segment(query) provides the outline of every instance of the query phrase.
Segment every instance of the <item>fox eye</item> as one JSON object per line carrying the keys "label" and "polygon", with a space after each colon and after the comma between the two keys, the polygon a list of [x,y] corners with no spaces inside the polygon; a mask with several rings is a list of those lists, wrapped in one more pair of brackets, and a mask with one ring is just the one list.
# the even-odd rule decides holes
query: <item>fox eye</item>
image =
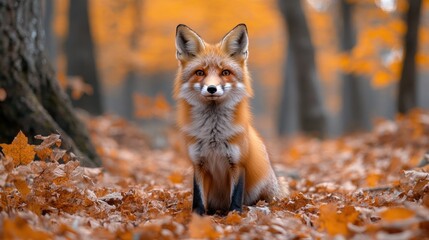
{"label": "fox eye", "polygon": [[229,70],[223,70],[221,74],[223,75],[221,76],[229,76],[231,74]]}
{"label": "fox eye", "polygon": [[200,70],[198,70],[194,73],[198,76],[204,76],[205,75],[204,71]]}

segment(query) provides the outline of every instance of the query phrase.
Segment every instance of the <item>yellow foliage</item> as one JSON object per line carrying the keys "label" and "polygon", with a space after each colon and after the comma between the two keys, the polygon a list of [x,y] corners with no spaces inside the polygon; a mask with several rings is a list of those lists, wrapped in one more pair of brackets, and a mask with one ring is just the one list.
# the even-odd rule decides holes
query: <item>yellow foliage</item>
{"label": "yellow foliage", "polygon": [[415,59],[415,60],[418,65],[424,67],[422,66],[427,67],[429,64],[429,55],[425,55],[421,53],[417,53]]}
{"label": "yellow foliage", "polygon": [[377,72],[376,72],[373,78],[372,85],[373,87],[377,88],[381,88],[386,86],[389,85],[392,80],[393,80],[391,76],[388,72],[382,70]]}
{"label": "yellow foliage", "polygon": [[[91,24],[95,41],[97,45],[99,55],[98,60],[104,82],[111,85],[119,84],[130,70],[135,70],[144,72],[175,71],[177,64],[175,57],[175,48],[174,39],[176,26],[180,23],[186,24],[199,32],[206,39],[210,42],[216,42],[220,40],[224,33],[237,24],[243,22],[248,25],[250,39],[250,63],[255,64],[262,69],[271,66],[266,72],[272,71],[272,66],[277,64],[278,68],[283,57],[283,35],[280,16],[276,9],[276,1],[228,1],[224,0],[196,1],[192,0],[176,1],[167,0],[153,1],[142,1],[142,4],[136,5],[137,1],[125,0],[119,2],[111,0],[95,0],[90,2]],[[274,79],[265,79],[270,82]]]}
{"label": "yellow foliage", "polygon": [[53,3],[55,9],[53,10],[54,18],[53,25],[53,29],[55,34],[58,38],[63,39],[66,37],[68,28],[68,18],[69,0],[64,0],[62,1],[56,1],[54,5]]}

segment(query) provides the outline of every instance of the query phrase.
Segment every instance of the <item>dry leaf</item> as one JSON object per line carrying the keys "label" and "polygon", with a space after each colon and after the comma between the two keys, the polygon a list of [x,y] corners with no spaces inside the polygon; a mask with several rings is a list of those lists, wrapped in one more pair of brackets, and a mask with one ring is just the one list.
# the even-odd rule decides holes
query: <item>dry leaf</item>
{"label": "dry leaf", "polygon": [[52,239],[53,237],[51,234],[37,230],[33,230],[26,220],[20,217],[16,217],[15,219],[4,219],[3,222],[3,233],[4,239]]}
{"label": "dry leaf", "polygon": [[189,224],[189,236],[192,238],[218,238],[220,235],[215,229],[212,222],[211,218],[207,216],[200,216],[196,214],[193,214],[192,217],[191,221]]}
{"label": "dry leaf", "polygon": [[327,204],[320,206],[320,215],[319,220],[323,229],[327,231],[332,237],[339,234],[344,235],[348,235],[350,232],[348,228],[348,223],[354,223],[357,219],[360,213],[356,211],[354,207],[350,206],[345,207],[342,212],[338,213],[337,208],[335,204]]}
{"label": "dry leaf", "polygon": [[45,136],[37,135],[36,134],[35,139],[43,140],[43,142],[37,146],[36,145],[36,149],[42,149],[50,147],[54,145],[54,144],[58,146],[56,147],[60,147],[61,143],[60,135],[58,134],[50,134],[49,136]]}
{"label": "dry leaf", "polygon": [[11,144],[0,144],[0,147],[4,148],[2,150],[5,155],[13,158],[14,165],[16,166],[20,164],[24,164],[25,165],[33,161],[35,155],[34,146],[28,144],[28,138],[20,131],[14,139]]}
{"label": "dry leaf", "polygon": [[66,150],[55,148],[54,148],[50,157],[51,159],[51,161],[56,162],[60,159],[66,154]]}
{"label": "dry leaf", "polygon": [[239,213],[235,212],[230,212],[227,216],[225,220],[225,224],[234,225],[240,224],[242,220],[242,218]]}
{"label": "dry leaf", "polygon": [[174,184],[179,184],[183,183],[184,178],[182,174],[178,172],[173,172],[173,173],[168,176],[170,177],[168,177],[170,181]]}
{"label": "dry leaf", "polygon": [[393,208],[390,208],[380,213],[380,216],[383,220],[391,222],[394,221],[404,220],[415,216],[415,212],[409,209],[401,207],[397,207]]}
{"label": "dry leaf", "polygon": [[68,87],[71,89],[71,93],[72,99],[77,100],[81,98],[84,94],[88,95],[92,95],[93,93],[93,89],[91,85],[86,83],[81,76],[73,76],[68,78]]}
{"label": "dry leaf", "polygon": [[16,178],[14,181],[14,184],[19,192],[21,193],[24,198],[29,194],[30,190],[27,183],[25,179]]}
{"label": "dry leaf", "polygon": [[39,149],[38,147],[34,147],[36,148],[34,149],[38,157],[42,160],[48,160],[50,157],[52,153],[52,149],[51,148],[47,148]]}

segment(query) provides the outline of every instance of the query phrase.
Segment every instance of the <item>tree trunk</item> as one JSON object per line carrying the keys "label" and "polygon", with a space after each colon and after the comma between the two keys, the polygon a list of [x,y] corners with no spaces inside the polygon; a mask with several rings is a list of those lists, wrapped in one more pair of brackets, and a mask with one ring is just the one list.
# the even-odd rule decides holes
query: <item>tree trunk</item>
{"label": "tree trunk", "polygon": [[[366,109],[367,104],[365,104],[369,94],[370,90],[367,82],[362,79],[354,73],[346,73],[342,75],[342,107],[341,116],[342,128],[344,132],[356,131],[360,130],[369,129],[371,124],[370,113],[369,109]],[[356,44],[356,33],[353,22],[352,13],[353,5],[346,0],[340,1],[341,20],[339,24],[339,37],[341,44],[341,50],[344,52],[350,52]]]}
{"label": "tree trunk", "polygon": [[404,45],[404,57],[403,64],[399,86],[399,90],[397,106],[400,113],[406,113],[417,105],[416,86],[416,77],[417,79],[415,57],[417,52],[418,42],[418,32],[421,12],[422,0],[408,0],[409,6],[408,11],[406,16],[407,30],[405,37]]}
{"label": "tree trunk", "polygon": [[284,73],[285,79],[283,82],[279,113],[278,133],[282,136],[289,135],[293,134],[297,132],[299,128],[299,124],[298,119],[299,111],[297,102],[298,98],[298,92],[295,71],[295,65],[290,44],[289,42],[287,52],[287,59],[284,63],[284,69],[286,69]]}
{"label": "tree trunk", "polygon": [[293,68],[295,72],[294,80],[297,84],[298,92],[299,123],[303,132],[312,135],[323,137],[325,133],[325,127],[326,119],[322,95],[322,89],[316,72],[315,53],[306,19],[301,4],[301,0],[279,0],[279,7],[285,18],[289,37],[290,48],[294,64]]}
{"label": "tree trunk", "polygon": [[0,0],[0,87],[6,91],[7,95],[6,99],[0,102],[0,142],[11,142],[20,129],[29,137],[39,134],[45,135],[57,132],[61,133],[64,148],[72,150],[80,159],[83,166],[100,166],[101,162],[89,138],[85,127],[76,116],[68,98],[61,90],[57,82],[54,78],[53,72],[48,60],[45,55],[43,49],[44,42],[43,37],[42,17],[40,0],[23,0],[19,1],[7,0]]}
{"label": "tree trunk", "polygon": [[78,99],[73,99],[73,104],[74,106],[85,110],[92,114],[98,115],[102,113],[101,92],[94,55],[94,47],[90,27],[88,9],[88,0],[70,0],[69,15],[69,20],[68,35],[65,46],[67,59],[67,75],[81,77],[83,81],[92,86],[92,95],[84,94]]}
{"label": "tree trunk", "polygon": [[54,0],[44,0],[43,3],[44,3],[43,12],[43,24],[44,28],[45,50],[46,55],[49,57],[50,62],[54,63],[56,60],[56,45],[55,36],[53,32],[53,24],[55,4]]}

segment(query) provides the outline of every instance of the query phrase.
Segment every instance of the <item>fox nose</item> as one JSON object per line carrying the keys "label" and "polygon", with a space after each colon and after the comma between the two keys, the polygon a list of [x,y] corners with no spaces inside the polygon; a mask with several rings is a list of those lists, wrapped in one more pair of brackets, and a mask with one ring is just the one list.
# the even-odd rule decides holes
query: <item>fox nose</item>
{"label": "fox nose", "polygon": [[207,91],[211,94],[214,94],[217,90],[216,86],[212,85],[211,85],[207,87]]}

